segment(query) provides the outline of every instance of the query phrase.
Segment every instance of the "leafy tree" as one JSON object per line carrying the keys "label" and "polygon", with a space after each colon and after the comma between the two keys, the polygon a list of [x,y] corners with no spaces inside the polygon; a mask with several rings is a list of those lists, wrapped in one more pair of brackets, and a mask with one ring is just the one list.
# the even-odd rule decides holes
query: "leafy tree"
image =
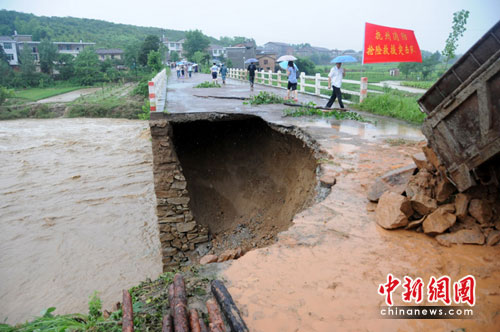
{"label": "leafy tree", "polygon": [[428,57],[423,59],[422,63],[420,63],[417,65],[421,72],[424,80],[428,78],[429,74],[433,72],[434,71],[436,66],[439,62],[441,56],[439,52],[435,52],[435,53]]}
{"label": "leafy tree", "polygon": [[7,63],[8,63],[8,60],[7,55],[4,50],[2,44],[0,44],[0,61]]}
{"label": "leafy tree", "polygon": [[20,69],[22,85],[27,86],[34,86],[36,83],[36,67],[33,54],[31,48],[25,43],[22,49],[19,54]]}
{"label": "leafy tree", "polygon": [[125,63],[128,67],[132,67],[137,65],[139,52],[141,48],[141,45],[138,41],[127,46],[124,51],[124,57]]}
{"label": "leafy tree", "polygon": [[453,14],[453,21],[452,30],[449,35],[446,41],[445,47],[443,51],[443,56],[447,58],[445,64],[456,56],[455,52],[458,46],[458,39],[463,36],[463,34],[466,30],[465,26],[467,22],[469,15],[469,11],[465,10],[461,10]]}
{"label": "leafy tree", "polygon": [[156,36],[152,35],[148,35],[142,44],[138,56],[138,60],[139,64],[145,66],[147,65],[148,55],[152,50],[157,51],[158,51],[160,42],[160,39]]}
{"label": "leafy tree", "polygon": [[196,63],[200,66],[208,66],[210,58],[210,56],[209,54],[205,52],[198,51],[194,53],[194,54],[191,58],[192,61]]}
{"label": "leafy tree", "polygon": [[98,57],[94,50],[90,48],[85,49],[79,53],[75,60],[75,77],[78,82],[83,85],[91,85],[101,80],[102,76],[99,70],[99,62]]}
{"label": "leafy tree", "polygon": [[248,42],[255,42],[254,39],[239,36],[229,37],[223,36],[225,37],[220,37],[219,41],[217,42],[223,46],[230,46],[238,44],[240,44]]}
{"label": "leafy tree", "polygon": [[232,68],[233,66],[232,60],[228,58],[226,61],[226,67],[228,68]]}
{"label": "leafy tree", "polygon": [[74,73],[74,62],[75,58],[71,55],[70,54],[58,53],[57,56],[56,69],[58,70],[59,74],[59,79],[64,80],[68,80],[73,77]]}
{"label": "leafy tree", "polygon": [[199,30],[194,30],[186,32],[186,39],[183,45],[183,49],[184,49],[188,58],[189,59],[193,60],[192,58],[196,52],[201,52],[205,51],[208,47],[210,43],[210,39],[206,36]]}
{"label": "leafy tree", "polygon": [[176,51],[171,51],[170,55],[170,59],[172,62],[176,62],[180,60],[180,57],[178,52]]}
{"label": "leafy tree", "polygon": [[299,69],[300,72],[305,72],[307,76],[308,75],[314,75],[316,71],[315,70],[315,64],[308,58],[298,58],[295,62],[295,63]]}
{"label": "leafy tree", "polygon": [[0,86],[0,105],[2,105],[4,101],[8,98],[13,96],[13,91],[6,88],[2,86]]}
{"label": "leafy tree", "polygon": [[161,71],[162,67],[161,56],[159,51],[153,51],[152,49],[148,55],[148,59],[147,64],[150,69],[154,72],[156,73],[160,71]]}
{"label": "leafy tree", "polygon": [[12,69],[8,63],[3,61],[0,61],[0,85],[6,86],[10,86],[14,74]]}
{"label": "leafy tree", "polygon": [[40,43],[38,48],[39,52],[40,60],[40,68],[42,72],[51,75],[54,67],[54,63],[57,59],[57,47],[52,43],[46,39]]}
{"label": "leafy tree", "polygon": [[411,62],[401,62],[400,64],[399,62],[398,68],[402,74],[404,74],[406,79],[407,79],[409,74],[413,72],[417,71],[417,63]]}

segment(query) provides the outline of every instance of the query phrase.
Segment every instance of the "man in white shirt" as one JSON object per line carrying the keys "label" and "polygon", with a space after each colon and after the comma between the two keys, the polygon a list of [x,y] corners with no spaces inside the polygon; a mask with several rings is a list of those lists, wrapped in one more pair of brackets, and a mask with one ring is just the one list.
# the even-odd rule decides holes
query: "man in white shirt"
{"label": "man in white shirt", "polygon": [[343,77],[345,76],[345,72],[343,68],[341,68],[341,63],[337,63],[332,68],[328,76],[328,89],[333,88],[332,95],[327,104],[326,107],[330,108],[333,104],[336,98],[338,98],[338,101],[341,108],[344,108],[344,105],[342,101],[341,90],[341,86]]}
{"label": "man in white shirt", "polygon": [[215,62],[214,62],[212,67],[210,68],[213,80],[213,83],[216,84],[217,84],[217,76],[219,69]]}

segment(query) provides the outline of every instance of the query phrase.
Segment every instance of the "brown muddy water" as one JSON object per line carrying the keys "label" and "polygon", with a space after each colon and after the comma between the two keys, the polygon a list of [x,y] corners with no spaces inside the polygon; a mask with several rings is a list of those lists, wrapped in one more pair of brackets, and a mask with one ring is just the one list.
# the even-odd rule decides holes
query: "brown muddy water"
{"label": "brown muddy water", "polygon": [[117,119],[57,119],[53,120],[21,120],[0,122],[0,322],[15,323],[30,319],[49,306],[58,307],[57,313],[86,312],[88,297],[95,291],[99,291],[105,309],[120,299],[121,291],[149,277],[156,278],[161,272],[160,246],[156,221],[150,136],[148,122]]}

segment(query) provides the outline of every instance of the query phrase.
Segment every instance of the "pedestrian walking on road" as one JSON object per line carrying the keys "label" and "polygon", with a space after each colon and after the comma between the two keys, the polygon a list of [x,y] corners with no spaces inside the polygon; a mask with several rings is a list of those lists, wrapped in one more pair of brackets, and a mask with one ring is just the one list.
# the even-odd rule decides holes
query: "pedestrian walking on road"
{"label": "pedestrian walking on road", "polygon": [[179,65],[176,65],[175,69],[176,67],[177,78],[180,78],[180,72],[181,74],[180,70],[180,66]]}
{"label": "pedestrian walking on road", "polygon": [[189,78],[193,77],[192,76],[193,68],[191,64],[188,65],[188,70]]}
{"label": "pedestrian walking on road", "polygon": [[247,70],[248,70],[250,86],[252,91],[253,91],[255,77],[255,73],[257,69],[256,65],[252,62],[248,67]]}
{"label": "pedestrian walking on road", "polygon": [[341,108],[344,108],[344,105],[342,101],[341,90],[341,86],[343,77],[345,76],[345,72],[343,68],[341,68],[342,63],[336,63],[332,68],[328,76],[328,89],[333,88],[332,94],[326,106],[326,107],[330,108],[333,104],[336,98],[338,98],[338,101]]}
{"label": "pedestrian walking on road", "polygon": [[290,99],[292,93],[293,95],[294,93],[294,99],[292,99],[296,102],[298,101],[298,97],[297,84],[298,83],[297,78],[297,71],[294,65],[293,61],[288,61],[288,65],[287,70],[288,81],[287,90],[288,90],[286,99]]}
{"label": "pedestrian walking on road", "polygon": [[221,67],[220,71],[222,80],[222,82],[225,86],[226,82],[227,68],[223,63],[221,66]]}
{"label": "pedestrian walking on road", "polygon": [[184,78],[185,78],[185,67],[183,64],[181,67],[181,77]]}
{"label": "pedestrian walking on road", "polygon": [[212,76],[213,82],[213,83],[217,84],[217,77],[219,69],[215,62],[214,62],[212,67],[211,68],[210,67]]}

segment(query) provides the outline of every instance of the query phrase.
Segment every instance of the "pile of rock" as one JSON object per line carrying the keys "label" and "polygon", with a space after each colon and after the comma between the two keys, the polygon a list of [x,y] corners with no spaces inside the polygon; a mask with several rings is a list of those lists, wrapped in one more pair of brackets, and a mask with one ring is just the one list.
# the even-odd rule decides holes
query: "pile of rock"
{"label": "pile of rock", "polygon": [[[482,244],[495,245],[500,242],[500,189],[495,175],[489,185],[482,184],[470,188],[462,193],[457,193],[455,186],[445,177],[445,169],[431,148],[424,146],[423,152],[413,156],[414,165],[399,170],[393,171],[377,179],[367,197],[372,201],[378,201],[376,211],[376,222],[385,229],[394,229],[399,228],[412,229],[435,237],[440,244],[446,246],[453,244]],[[498,166],[491,173],[500,175],[500,170]]]}

